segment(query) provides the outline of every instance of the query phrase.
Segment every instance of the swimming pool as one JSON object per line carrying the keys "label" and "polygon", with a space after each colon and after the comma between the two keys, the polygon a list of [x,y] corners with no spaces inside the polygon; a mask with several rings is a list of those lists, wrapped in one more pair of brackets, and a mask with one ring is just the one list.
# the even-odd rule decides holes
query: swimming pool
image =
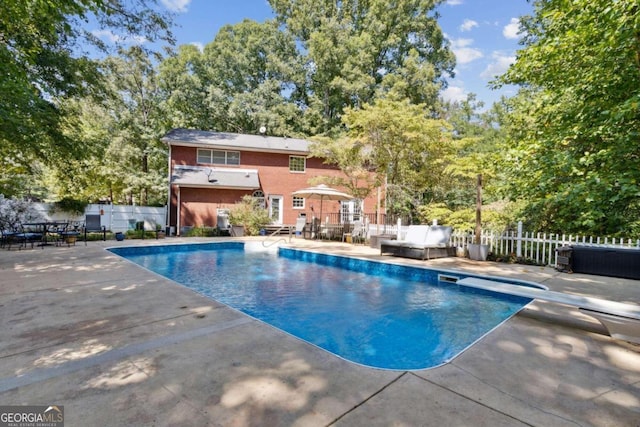
{"label": "swimming pool", "polygon": [[[245,250],[243,242],[110,248],[112,252],[176,282],[355,363],[382,369],[411,370],[431,368],[449,361],[525,306],[530,299],[467,288],[449,281],[470,276],[459,272],[441,271],[310,252],[281,247],[278,252]],[[533,286],[530,282],[503,281]]]}

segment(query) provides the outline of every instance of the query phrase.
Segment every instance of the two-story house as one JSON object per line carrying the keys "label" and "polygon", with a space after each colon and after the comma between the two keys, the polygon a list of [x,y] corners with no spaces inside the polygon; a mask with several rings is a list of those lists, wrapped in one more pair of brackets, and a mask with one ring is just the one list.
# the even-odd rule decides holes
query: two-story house
{"label": "two-story house", "polygon": [[[310,156],[309,141],[292,138],[212,132],[186,129],[175,129],[164,135],[163,140],[169,147],[169,201],[168,224],[179,233],[187,227],[202,226],[217,226],[218,215],[229,209],[245,195],[252,195],[268,210],[274,224],[295,224],[297,216],[305,215],[309,218],[318,215],[320,201],[292,196],[293,192],[310,186],[312,178],[344,175],[337,167],[325,164],[322,159]],[[323,216],[328,215],[344,223],[358,218],[365,208],[372,212],[377,210],[377,197],[373,195],[362,201],[355,200],[343,202],[325,201],[322,207]]]}

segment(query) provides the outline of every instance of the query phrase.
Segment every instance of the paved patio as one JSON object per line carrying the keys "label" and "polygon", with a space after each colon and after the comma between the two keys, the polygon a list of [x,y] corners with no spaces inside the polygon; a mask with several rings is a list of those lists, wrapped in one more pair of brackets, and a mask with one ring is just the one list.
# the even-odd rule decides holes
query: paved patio
{"label": "paved patio", "polygon": [[[104,250],[106,246],[178,243],[182,239],[95,243],[0,252],[0,405],[65,405],[65,426],[479,426],[640,426],[640,345],[610,339],[598,322],[571,307],[536,301],[444,367],[429,370],[401,372],[372,369],[354,365],[130,263]],[[419,261],[379,256],[377,251],[366,246],[294,239],[293,245],[319,251],[448,269],[457,269],[529,280],[544,284],[553,290],[638,304],[640,300],[640,281],[556,272],[551,268],[476,262],[459,258]]]}

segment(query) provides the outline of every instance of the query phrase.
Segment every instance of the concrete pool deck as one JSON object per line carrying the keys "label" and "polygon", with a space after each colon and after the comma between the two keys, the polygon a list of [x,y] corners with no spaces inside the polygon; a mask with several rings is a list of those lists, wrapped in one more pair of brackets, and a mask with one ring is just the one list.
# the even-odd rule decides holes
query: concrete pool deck
{"label": "concrete pool deck", "polygon": [[[597,321],[572,307],[536,301],[448,364],[429,370],[400,372],[372,369],[352,364],[139,267],[103,249],[110,246],[212,241],[221,239],[170,239],[163,240],[91,242],[70,247],[0,251],[0,405],[64,405],[66,426],[433,426],[640,426],[640,345],[611,339]],[[292,246],[317,251],[408,264],[510,277],[542,283],[552,290],[631,303],[640,304],[640,281],[558,272],[551,268],[472,261],[456,257],[425,261],[379,256],[379,251],[367,246],[293,239]]]}

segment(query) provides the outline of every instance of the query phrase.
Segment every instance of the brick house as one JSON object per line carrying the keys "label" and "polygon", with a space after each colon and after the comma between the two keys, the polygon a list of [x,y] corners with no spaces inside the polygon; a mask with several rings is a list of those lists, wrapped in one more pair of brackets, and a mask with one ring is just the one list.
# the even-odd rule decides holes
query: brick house
{"label": "brick house", "polygon": [[[292,196],[292,192],[311,186],[311,179],[317,177],[339,176],[343,174],[337,167],[325,164],[321,158],[310,157],[309,141],[291,138],[213,132],[184,129],[173,129],[161,139],[169,146],[169,199],[168,224],[180,234],[185,228],[197,226],[218,226],[218,217],[234,205],[245,195],[251,195],[259,200],[268,210],[274,224],[293,225],[299,216],[310,218],[319,214],[320,202]],[[324,201],[322,207],[323,222],[328,215],[331,221],[348,222],[358,219],[365,210],[372,212],[377,210],[378,194],[373,194],[360,203],[356,200],[342,202]]]}

